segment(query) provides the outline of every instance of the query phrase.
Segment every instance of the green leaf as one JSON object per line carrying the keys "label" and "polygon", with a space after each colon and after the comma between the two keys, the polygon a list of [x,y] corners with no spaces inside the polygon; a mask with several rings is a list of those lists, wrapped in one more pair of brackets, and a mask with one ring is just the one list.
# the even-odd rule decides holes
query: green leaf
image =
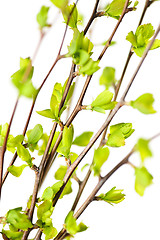
{"label": "green leaf", "polygon": [[152,153],[149,147],[149,140],[148,140],[141,138],[140,138],[137,143],[136,145],[136,149],[139,151],[142,162],[143,163],[146,158],[151,157],[152,157]]}
{"label": "green leaf", "polygon": [[63,180],[63,179],[65,175],[67,170],[67,166],[65,166],[61,165],[55,173],[55,179],[58,180]]}
{"label": "green leaf", "polygon": [[39,115],[49,118],[54,119],[55,117],[52,111],[50,110],[52,109],[47,109],[40,111],[36,111]]}
{"label": "green leaf", "polygon": [[67,158],[69,157],[71,145],[72,145],[74,130],[72,125],[71,124],[68,128],[65,126],[63,131],[62,140],[57,150],[57,152],[63,155]]}
{"label": "green leaf", "polygon": [[114,18],[119,19],[120,16],[123,10],[126,0],[113,0],[107,7],[106,11],[105,9],[107,15]]}
{"label": "green leaf", "polygon": [[41,138],[43,134],[43,129],[41,125],[39,124],[37,124],[30,132],[28,138],[28,142],[31,144],[37,143]]}
{"label": "green leaf", "polygon": [[135,182],[135,189],[137,193],[141,196],[145,195],[144,194],[145,189],[152,184],[152,180],[153,178],[152,176],[145,167],[140,167],[142,168],[136,168],[135,171],[135,177],[136,175]]}
{"label": "green leaf", "polygon": [[28,163],[30,167],[32,164],[32,159],[30,154],[28,150],[29,149],[26,149],[23,145],[19,144],[17,146],[17,153],[20,158],[24,161]]}
{"label": "green leaf", "polygon": [[78,225],[77,226],[76,220],[73,215],[74,214],[73,211],[70,211],[66,217],[65,220],[65,227],[68,233],[70,233],[72,235],[76,234],[77,232],[81,232],[86,230],[87,228],[87,226],[83,223],[82,222]]}
{"label": "green leaf", "polygon": [[[66,6],[62,12],[63,16],[64,19],[66,24],[68,23],[68,25],[72,28],[77,28],[78,13],[77,8],[75,4],[75,3],[72,5],[70,5]],[[68,21],[69,18],[69,23]]]}
{"label": "green leaf", "polygon": [[41,200],[45,201],[43,200],[52,200],[58,191],[59,191],[63,184],[63,181],[59,181],[57,182],[51,187],[47,187],[44,191],[42,196],[41,199]]}
{"label": "green leaf", "polygon": [[151,50],[153,50],[160,47],[160,40],[159,39],[155,39],[155,40],[151,48]]}
{"label": "green leaf", "polygon": [[8,167],[8,170],[13,176],[18,177],[21,175],[24,169],[27,165],[23,164],[25,165],[17,166],[11,165],[13,166]]}
{"label": "green leaf", "polygon": [[54,209],[52,206],[52,202],[48,200],[46,200],[41,204],[39,205],[37,211],[37,215],[38,219],[42,220],[43,223],[44,221],[45,223],[46,219],[50,218],[50,216],[51,216]]}
{"label": "green leaf", "polygon": [[153,107],[152,104],[153,106],[154,100],[153,95],[149,93],[146,93],[142,95],[135,100],[130,102],[130,105],[134,108],[145,114],[152,114],[156,112]]}
{"label": "green leaf", "polygon": [[17,231],[7,230],[2,229],[2,233],[6,235],[7,237],[8,238],[14,240],[21,240],[23,235],[23,232],[18,232],[18,229]]}
{"label": "green leaf", "polygon": [[50,8],[45,6],[42,6],[38,14],[37,15],[37,21],[41,30],[42,29],[45,27],[51,26],[47,23],[48,19],[48,12]]}
{"label": "green leaf", "polygon": [[132,30],[131,33],[130,31],[126,37],[126,40],[130,42],[131,43],[133,47],[137,47],[137,39],[133,32]]}
{"label": "green leaf", "polygon": [[100,85],[104,85],[106,88],[107,89],[115,84],[116,81],[115,76],[115,68],[111,67],[105,67],[103,70],[103,72],[99,80]]}
{"label": "green leaf", "polygon": [[81,146],[87,146],[90,141],[91,138],[93,134],[93,132],[88,132],[90,131],[86,132],[85,132],[80,135],[81,136],[76,137],[74,141],[73,142],[74,145]]}
{"label": "green leaf", "polygon": [[99,94],[95,100],[91,103],[91,105],[94,109],[94,107],[99,107],[103,108],[104,105],[106,105],[111,102],[111,101],[113,97],[113,93],[112,93],[108,90],[104,90],[103,92]]}
{"label": "green leaf", "polygon": [[34,69],[32,65],[31,59],[29,58],[24,58],[26,59],[20,58],[20,69],[11,76],[12,83],[16,86],[19,92],[19,95],[21,95],[25,96],[29,98],[34,98],[36,96],[37,92],[37,91],[34,87],[31,81],[33,75],[33,71]]}
{"label": "green leaf", "polygon": [[22,208],[14,208],[16,209],[12,209],[7,212],[6,219],[7,223],[9,223],[15,227],[16,229],[27,230],[28,228],[32,228],[33,225],[32,224],[28,218],[28,216],[26,214],[22,213],[21,214]]}
{"label": "green leaf", "polygon": [[45,235],[45,240],[53,239],[57,234],[58,233],[56,228],[54,228],[52,224],[49,226],[45,226],[42,231],[43,231],[43,232]]}
{"label": "green leaf", "polygon": [[98,67],[99,61],[100,60],[94,61],[90,58],[86,64],[81,66],[80,66],[79,70],[80,74],[85,75],[91,75],[100,69],[99,65]]}
{"label": "green leaf", "polygon": [[110,134],[108,136],[107,145],[111,147],[120,147],[125,145],[125,139],[129,137],[134,131],[134,129],[132,129],[132,124],[130,123],[121,123],[114,125],[110,126]]}
{"label": "green leaf", "polygon": [[117,204],[121,202],[125,199],[125,194],[121,193],[124,191],[121,189],[116,189],[116,187],[113,187],[112,189],[105,194],[101,194],[98,196],[98,200],[102,200],[106,202],[107,202],[112,205],[113,204]]}
{"label": "green leaf", "polygon": [[92,169],[94,171],[94,175],[96,176],[100,175],[102,165],[105,163],[108,158],[109,154],[109,149],[106,147],[99,147],[101,148],[97,148],[94,152],[93,162]]}
{"label": "green leaf", "polygon": [[64,9],[68,3],[68,0],[51,0],[52,3],[57,7],[61,9]]}
{"label": "green leaf", "polygon": [[23,142],[24,138],[24,136],[22,135],[17,135],[16,137],[9,139],[8,138],[7,146],[10,147],[15,147],[19,144]]}

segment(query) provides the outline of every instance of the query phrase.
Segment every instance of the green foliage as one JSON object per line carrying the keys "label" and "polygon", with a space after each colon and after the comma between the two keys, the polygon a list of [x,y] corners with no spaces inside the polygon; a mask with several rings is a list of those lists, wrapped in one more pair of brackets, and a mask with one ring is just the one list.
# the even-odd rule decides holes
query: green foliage
{"label": "green foliage", "polygon": [[[67,171],[67,166],[65,166],[61,165],[57,171],[55,173],[55,178],[56,180],[60,180],[62,181]],[[62,193],[60,198],[63,198],[64,195],[67,195],[71,193],[72,191],[72,184],[71,180],[69,180],[64,189]]]}
{"label": "green foliage", "polygon": [[101,147],[96,149],[95,148],[93,160],[92,170],[94,171],[94,175],[96,176],[100,175],[102,165],[105,163],[108,158],[109,154],[109,149],[106,147]]}
{"label": "green foliage", "polygon": [[17,240],[21,240],[23,235],[23,232],[18,232],[18,229],[17,231],[11,230],[6,230],[2,229],[2,233],[6,235],[8,239]]}
{"label": "green foliage", "polygon": [[120,16],[122,13],[126,0],[114,0],[109,4],[107,6],[105,12],[106,15],[114,18],[118,20]]}
{"label": "green foliage", "polygon": [[45,201],[46,200],[53,200],[53,199],[58,191],[59,191],[63,184],[63,181],[61,180],[57,182],[52,186],[51,187],[47,187],[44,191],[42,195],[41,200]]}
{"label": "green foliage", "polygon": [[32,227],[32,224],[28,218],[28,216],[24,213],[22,213],[22,208],[20,207],[21,208],[17,208],[9,210],[6,215],[6,222],[10,224],[12,226],[18,231],[18,229],[25,230],[23,231],[27,230],[27,229]]}
{"label": "green foliage", "polygon": [[[129,32],[126,38],[126,40],[127,40],[131,43],[133,47],[132,46],[133,51],[138,55],[136,56],[142,57],[143,54],[149,42],[151,37],[153,36],[155,31],[154,30],[152,24],[149,23],[149,24],[140,25],[137,29],[134,35],[133,31]],[[160,47],[160,40],[157,40],[157,38],[152,46],[151,50],[155,49],[159,47]]]}
{"label": "green foliage", "polygon": [[136,150],[137,150],[139,151],[142,162],[143,163],[146,158],[151,157],[152,157],[152,153],[149,147],[149,140],[148,140],[141,138],[140,138],[137,143],[136,146]]}
{"label": "green foliage", "polygon": [[112,204],[117,204],[121,202],[125,199],[125,194],[121,193],[124,191],[121,189],[116,189],[116,187],[113,187],[112,189],[105,194],[100,194],[97,198],[98,200],[102,200],[109,203],[109,204],[114,205]]}
{"label": "green foliage", "polygon": [[76,220],[73,215],[73,211],[70,211],[66,217],[65,220],[65,227],[67,231],[69,234],[74,235],[78,232],[81,232],[86,230],[87,228],[87,226],[81,222],[82,223],[78,224],[77,225]]}
{"label": "green foliage", "polygon": [[114,86],[115,82],[116,82],[115,73],[115,68],[111,67],[105,67],[103,70],[103,72],[99,80],[99,84],[102,85],[104,85],[106,89],[107,89],[112,86]]}
{"label": "green foliage", "polygon": [[153,178],[152,176],[144,166],[140,168],[136,168],[135,171],[135,189],[137,193],[141,196],[145,195],[144,194],[145,189],[152,184],[152,180]]}
{"label": "green foliage", "polygon": [[93,134],[93,132],[87,131],[89,132],[85,132],[83,133],[79,136],[75,138],[72,144],[79,146],[87,146],[90,141],[91,138]]}
{"label": "green foliage", "polygon": [[28,143],[30,144],[34,144],[38,142],[41,138],[43,134],[43,129],[41,125],[39,124],[37,124],[29,133],[28,139]]}
{"label": "green foliage", "polygon": [[[2,147],[4,142],[5,137],[7,133],[8,127],[8,123],[6,123],[2,126],[1,124],[0,127],[0,147]],[[12,152],[13,154],[15,151],[15,144],[13,147],[12,140],[13,139],[15,138],[13,136],[9,134],[7,141],[7,146],[6,146],[8,151]],[[11,145],[9,144],[11,141]]]}
{"label": "green foliage", "polygon": [[48,12],[50,8],[45,6],[42,6],[38,14],[37,15],[37,21],[39,25],[41,31],[44,27],[48,27],[51,26],[47,23],[48,19]]}
{"label": "green foliage", "polygon": [[130,102],[130,105],[134,108],[138,110],[142,113],[147,114],[152,114],[156,112],[153,107],[154,99],[153,95],[149,93],[146,93],[142,95],[135,100]]}
{"label": "green foliage", "polygon": [[[63,17],[64,18],[66,25],[68,22],[68,25],[72,28],[77,28],[78,14],[77,8],[75,4],[71,5],[69,5],[64,8],[63,13],[62,11]],[[68,21],[69,18],[69,23]]]}
{"label": "green foliage", "polygon": [[20,96],[21,95],[30,98],[34,98],[36,96],[37,92],[37,91],[34,87],[31,80],[33,75],[33,71],[34,69],[32,65],[31,59],[29,58],[24,58],[26,59],[20,58],[20,69],[11,76],[11,78],[12,82],[18,90]]}
{"label": "green foliage", "polygon": [[28,150],[28,149],[25,148],[22,144],[18,144],[17,147],[17,152],[18,156],[22,159],[20,160],[27,162],[29,166],[32,166],[32,159],[30,154]]}
{"label": "green foliage", "polygon": [[115,107],[116,103],[117,102],[111,102],[111,101],[113,97],[113,93],[112,93],[108,90],[104,90],[103,92],[99,94],[95,100],[90,104],[92,105],[88,105],[86,109],[96,111],[101,113],[105,113],[105,110],[113,109]]}
{"label": "green foliage", "polygon": [[129,137],[134,131],[134,129],[132,129],[132,123],[121,123],[114,125],[110,126],[110,134],[108,136],[107,145],[111,147],[120,147],[125,145],[125,139]]}
{"label": "green foliage", "polygon": [[65,126],[63,131],[62,140],[57,150],[57,152],[61,154],[67,158],[69,158],[70,150],[72,144],[73,138],[74,130],[72,125],[71,124],[68,128]]}
{"label": "green foliage", "polygon": [[62,83],[56,83],[54,86],[54,87],[50,101],[50,109],[46,109],[41,111],[37,111],[37,113],[45,117],[50,118],[57,122],[59,122],[59,118],[63,112],[67,107],[70,99],[72,96],[75,84],[73,83],[69,91],[65,102],[62,108],[59,113],[59,105],[61,101],[65,88],[67,81],[66,81],[63,87],[61,84]]}
{"label": "green foliage", "polygon": [[29,165],[24,164],[24,165],[19,166],[15,166],[13,165],[9,167],[8,166],[8,170],[13,176],[18,177],[21,175],[25,167]]}
{"label": "green foliage", "polygon": [[99,69],[99,65],[98,67],[99,61],[93,61],[90,57],[92,53],[93,45],[90,40],[86,37],[85,37],[83,32],[79,33],[78,29],[74,29],[73,39],[72,40],[70,44],[70,46],[68,46],[68,54],[65,56],[72,57],[74,63],[78,65],[79,65],[79,73],[83,75],[88,74],[86,75],[91,75]]}
{"label": "green foliage", "polygon": [[50,0],[55,6],[62,10],[65,8],[68,3],[68,0]]}

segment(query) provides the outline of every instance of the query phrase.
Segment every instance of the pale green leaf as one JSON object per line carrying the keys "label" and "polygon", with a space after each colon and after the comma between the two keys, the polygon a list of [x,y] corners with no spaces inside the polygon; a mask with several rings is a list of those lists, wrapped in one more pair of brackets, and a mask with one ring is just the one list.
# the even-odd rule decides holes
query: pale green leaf
{"label": "pale green leaf", "polygon": [[116,81],[115,76],[115,69],[112,67],[105,67],[103,70],[103,72],[99,80],[100,85],[104,85],[106,88],[107,89],[115,84]]}
{"label": "pale green leaf", "polygon": [[41,30],[43,28],[45,27],[47,27],[50,25],[47,23],[48,17],[48,12],[50,8],[45,6],[42,6],[38,14],[37,15],[37,21]]}
{"label": "pale green leaf", "polygon": [[21,175],[24,169],[27,165],[23,164],[25,165],[17,166],[11,165],[13,166],[8,167],[8,170],[13,176],[18,177]]}
{"label": "pale green leaf", "polygon": [[50,109],[46,109],[41,111],[36,111],[39,115],[49,118],[54,119],[55,117],[53,113]]}
{"label": "pale green leaf", "polygon": [[152,153],[149,147],[149,140],[148,140],[141,138],[140,138],[137,143],[136,145],[136,149],[139,151],[142,162],[144,162],[145,159],[151,157],[152,157]]}
{"label": "pale green leaf", "polygon": [[37,143],[41,138],[43,134],[43,129],[41,125],[42,124],[38,124],[30,131],[28,139],[28,142],[31,144]]}
{"label": "pale green leaf", "polygon": [[136,168],[135,171],[135,177],[136,175],[135,182],[135,189],[137,193],[141,196],[145,195],[144,194],[145,189],[152,184],[152,180],[153,178],[152,176],[145,167],[140,167],[142,168]]}
{"label": "pale green leaf", "polygon": [[95,176],[100,175],[102,165],[105,163],[108,158],[109,154],[109,149],[106,147],[99,147],[101,148],[97,148],[94,152],[93,162],[92,169],[94,172],[94,174]]}
{"label": "pale green leaf", "polygon": [[74,145],[81,146],[87,146],[93,134],[93,132],[85,132],[83,133],[77,137],[75,139],[73,142]]}
{"label": "pale green leaf", "polygon": [[116,187],[113,187],[112,189],[105,194],[101,194],[98,196],[98,200],[102,200],[106,202],[107,202],[112,205],[113,204],[117,204],[121,202],[125,199],[125,194],[121,193],[124,191],[121,189],[116,189]]}

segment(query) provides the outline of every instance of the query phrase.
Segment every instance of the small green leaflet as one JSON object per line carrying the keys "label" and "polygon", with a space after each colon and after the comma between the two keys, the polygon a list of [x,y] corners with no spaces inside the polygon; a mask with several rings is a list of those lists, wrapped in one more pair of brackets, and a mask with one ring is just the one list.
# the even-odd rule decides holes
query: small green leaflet
{"label": "small green leaflet", "polygon": [[114,18],[118,20],[120,16],[122,13],[126,0],[114,0],[109,4],[108,4],[105,11],[106,15]]}
{"label": "small green leaflet", "polygon": [[102,200],[109,203],[109,204],[114,205],[112,204],[117,204],[121,202],[125,199],[125,194],[121,193],[124,191],[121,189],[116,189],[116,187],[113,187],[112,189],[105,194],[101,194],[97,197],[95,198],[98,200]]}
{"label": "small green leaflet", "polygon": [[130,105],[134,108],[138,110],[142,113],[147,114],[151,114],[156,113],[155,109],[153,107],[154,100],[153,95],[149,93],[146,93],[142,95],[135,100],[134,101],[130,101]]}
{"label": "small green leaflet", "polygon": [[43,129],[41,125],[39,124],[38,124],[29,132],[28,141],[30,144],[34,144],[38,142],[41,138],[43,134]]}
{"label": "small green leaflet", "polygon": [[45,240],[53,239],[57,234],[58,233],[56,228],[54,228],[52,222],[50,225],[42,228],[42,230],[45,235]]}
{"label": "small green leaflet", "polygon": [[74,139],[73,143],[72,144],[79,146],[87,146],[93,134],[93,132],[87,131],[89,132],[85,132],[80,135]]}
{"label": "small green leaflet", "polygon": [[79,65],[79,73],[83,75],[88,74],[86,75],[91,75],[99,69],[99,65],[98,67],[99,61],[93,61],[90,57],[92,53],[93,45],[90,40],[86,37],[85,37],[83,32],[80,33],[75,27],[74,31],[73,38],[70,44],[70,46],[68,46],[68,54],[65,56],[71,57],[73,58],[73,62],[78,65]]}
{"label": "small green leaflet", "polygon": [[115,84],[116,80],[115,75],[115,68],[111,67],[105,67],[103,70],[103,72],[99,80],[100,85],[104,85],[106,89],[107,89]]}
{"label": "small green leaflet", "polygon": [[76,220],[73,215],[73,211],[70,211],[66,217],[65,220],[65,227],[67,231],[69,234],[74,235],[78,232],[81,232],[87,230],[87,226],[86,225],[82,223],[78,224],[77,225]]}
{"label": "small green leaflet", "polygon": [[140,167],[142,168],[136,168],[135,171],[135,191],[141,196],[145,195],[144,194],[145,189],[152,184],[153,177],[152,176],[145,167]]}
{"label": "small green leaflet", "polygon": [[96,176],[100,175],[102,165],[105,163],[108,158],[109,154],[109,149],[106,147],[99,147],[101,148],[97,148],[94,152],[93,162],[92,169],[94,171],[94,175]]}
{"label": "small green leaflet", "polygon": [[68,0],[50,0],[54,5],[62,10],[65,8],[68,3]]}
{"label": "small green leaflet", "polygon": [[6,221],[18,230],[18,229],[25,230],[23,231],[27,230],[27,229],[32,227],[32,224],[28,218],[28,216],[26,214],[22,213],[22,208],[14,208],[16,209],[12,209],[7,212],[6,217]]}
{"label": "small green leaflet", "polygon": [[111,147],[120,147],[125,145],[125,139],[129,137],[134,131],[134,129],[132,129],[132,123],[121,123],[114,125],[110,126],[110,134],[108,136],[107,145]]}
{"label": "small green leaflet", "polygon": [[29,166],[32,166],[32,159],[30,154],[28,150],[28,149],[25,148],[22,144],[18,144],[17,147],[17,153],[18,155],[22,160],[23,161],[27,162]]}
{"label": "small green leaflet", "polygon": [[[6,123],[2,126],[1,124],[0,127],[0,147],[2,147],[4,142],[5,137],[8,129],[8,123]],[[16,144],[12,144],[12,139],[13,141],[14,137],[10,134],[9,134],[7,142],[7,150],[13,153],[15,152],[15,148]],[[16,138],[17,140],[18,136],[22,136],[20,135],[18,135],[17,138]],[[15,141],[13,143],[17,142],[16,143],[18,142],[16,141]]]}
{"label": "small green leaflet", "polygon": [[38,14],[37,15],[37,21],[41,30],[45,27],[49,27],[51,26],[47,23],[48,19],[48,12],[50,8],[45,6],[42,6]]}
{"label": "small green leaflet", "polygon": [[61,154],[67,158],[69,157],[71,145],[72,145],[73,137],[74,132],[73,125],[70,125],[68,128],[65,126],[63,131],[62,140],[57,150],[57,152]]}
{"label": "small green leaflet", "polygon": [[25,167],[29,166],[25,164],[20,166],[15,166],[13,165],[9,167],[8,166],[8,170],[13,176],[18,177],[21,175]]}
{"label": "small green leaflet", "polygon": [[[77,28],[78,13],[77,8],[75,4],[71,5],[69,5],[64,8],[62,12],[63,16],[64,19],[66,24],[68,23],[68,25],[72,28]],[[69,23],[68,21],[69,18]]]}
{"label": "small green leaflet", "polygon": [[26,59],[20,58],[20,69],[11,76],[12,83],[17,87],[19,94],[29,98],[34,98],[36,96],[37,92],[37,91],[34,87],[31,80],[33,75],[34,68],[33,68],[31,59],[29,58],[24,58]]}
{"label": "small green leaflet", "polygon": [[111,102],[111,101],[113,97],[113,93],[112,93],[108,90],[104,90],[103,92],[99,94],[95,100],[90,104],[92,105],[88,105],[86,109],[91,110],[93,110],[101,113],[105,113],[105,110],[113,109],[115,107],[116,103],[117,102]]}
{"label": "small green leaflet", "polygon": [[54,186],[48,187],[45,189],[41,198],[43,201],[46,200],[53,200],[53,199],[58,191],[59,191],[63,184],[63,181],[61,180],[57,182],[53,185]]}
{"label": "small green leaflet", "polygon": [[48,200],[46,200],[41,204],[39,205],[37,211],[37,215],[38,219],[42,220],[42,221],[44,224],[47,219],[48,217],[49,219],[52,214],[54,209],[54,207],[52,207],[52,202]]}
{"label": "small green leaflet", "polygon": [[140,138],[137,143],[136,146],[136,150],[137,150],[139,151],[142,162],[143,163],[146,158],[152,157],[152,153],[149,147],[149,140],[148,140],[141,138]]}
{"label": "small green leaflet", "polygon": [[[57,171],[55,173],[55,179],[58,180],[63,180],[64,177],[67,171],[67,166],[65,166],[61,165]],[[71,193],[72,191],[72,184],[71,180],[69,180],[62,193],[60,198],[63,198],[64,195],[67,195]]]}
{"label": "small green leaflet", "polygon": [[[126,40],[127,40],[132,44],[133,48],[132,47],[133,51],[138,55],[136,56],[142,57],[143,54],[151,38],[154,34],[155,30],[153,28],[152,24],[149,23],[149,24],[140,25],[137,29],[134,35],[133,31],[129,32],[127,36],[126,35]],[[151,50],[155,49],[160,47],[160,40],[156,39],[153,44],[151,48]]]}
{"label": "small green leaflet", "polygon": [[2,229],[2,233],[6,235],[8,239],[17,240],[21,240],[23,235],[23,232],[18,232],[18,228],[17,231],[10,230],[6,230]]}

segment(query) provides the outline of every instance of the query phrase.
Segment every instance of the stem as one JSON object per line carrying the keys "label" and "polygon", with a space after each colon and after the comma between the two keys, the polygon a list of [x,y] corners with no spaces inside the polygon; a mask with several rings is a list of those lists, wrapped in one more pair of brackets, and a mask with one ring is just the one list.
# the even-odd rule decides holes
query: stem
{"label": "stem", "polygon": [[0,199],[1,197],[2,181],[3,172],[4,158],[5,153],[7,144],[7,142],[10,130],[12,123],[16,110],[19,100],[19,97],[18,97],[15,104],[10,120],[6,134],[3,145],[1,149],[0,156]]}

